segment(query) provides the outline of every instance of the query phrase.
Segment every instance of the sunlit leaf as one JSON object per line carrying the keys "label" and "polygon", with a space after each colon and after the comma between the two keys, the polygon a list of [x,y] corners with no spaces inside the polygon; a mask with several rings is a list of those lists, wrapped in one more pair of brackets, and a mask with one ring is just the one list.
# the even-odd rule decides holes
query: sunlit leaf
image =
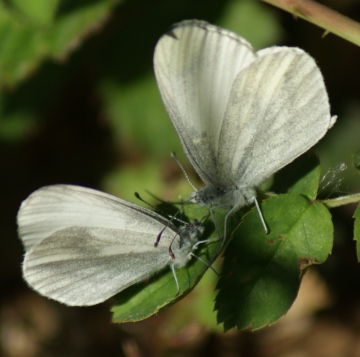
{"label": "sunlit leaf", "polygon": [[264,201],[261,207],[266,222],[270,230],[269,234],[265,234],[256,210],[252,210],[243,217],[243,221],[233,234],[233,238],[226,250],[223,269],[217,288],[219,289],[215,307],[218,311],[218,322],[223,322],[226,330],[235,327],[239,329],[250,329],[254,330],[273,323],[286,313],[296,298],[301,278],[301,271],[311,264],[324,262],[330,253],[332,248],[333,230],[330,213],[322,204],[310,201],[303,196],[292,194],[285,194]]}

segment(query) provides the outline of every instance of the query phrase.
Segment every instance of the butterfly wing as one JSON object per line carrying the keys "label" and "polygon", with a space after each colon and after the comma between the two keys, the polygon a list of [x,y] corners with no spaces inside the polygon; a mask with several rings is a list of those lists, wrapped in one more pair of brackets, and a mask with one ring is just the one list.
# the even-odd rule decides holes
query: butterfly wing
{"label": "butterfly wing", "polygon": [[154,248],[154,235],[149,233],[131,231],[133,230],[89,227],[73,227],[60,230],[45,238],[26,253],[23,266],[24,278],[33,289],[45,296],[71,306],[86,306],[101,303],[129,286],[144,280],[166,267],[170,260],[168,249],[164,245]]}
{"label": "butterfly wing", "polygon": [[331,117],[328,97],[322,76],[318,67],[313,59],[301,49],[284,47],[273,47],[258,52],[258,58],[249,66],[240,72],[234,83],[223,122],[219,144],[219,153],[217,160],[219,172],[223,173],[222,182],[231,186],[231,182],[227,182],[227,176],[239,187],[254,187],[317,143],[334,123],[336,117]]}
{"label": "butterfly wing", "polygon": [[154,68],[159,88],[166,108],[179,136],[188,157],[195,169],[206,184],[211,184],[220,192],[230,191],[236,186],[242,188],[253,187],[306,151],[322,138],[336,118],[330,116],[329,101],[322,76],[314,60],[302,50],[293,48],[275,47],[263,50],[255,53],[248,42],[237,35],[204,22],[194,21],[185,21],[175,26],[171,32],[161,38],[156,47],[154,57]]}
{"label": "butterfly wing", "polygon": [[[168,221],[155,213],[105,193],[81,187],[66,185],[55,185],[42,188],[34,192],[21,206],[18,216],[19,233],[26,249],[23,270],[24,279],[39,293],[69,305],[92,305],[103,301],[129,286],[149,277],[169,264],[168,246],[173,242],[176,247],[179,243],[179,238],[174,230],[169,226]],[[159,247],[154,248],[154,241],[165,226],[169,227],[163,232]]]}
{"label": "butterfly wing", "polygon": [[[139,231],[152,233],[155,237],[163,229],[164,225],[168,225],[168,221],[155,213],[120,199],[114,196],[95,190],[78,186],[68,185],[54,185],[43,187],[31,194],[21,205],[17,218],[19,235],[25,247],[26,251],[46,237],[62,229],[73,226],[84,227],[91,227],[114,228],[122,229],[125,227],[130,230],[134,229]],[[154,219],[159,222],[156,226],[154,223]]]}
{"label": "butterfly wing", "polygon": [[219,182],[218,153],[222,144],[220,134],[224,127],[223,121],[232,86],[237,74],[254,60],[255,54],[250,44],[242,38],[230,32],[204,22],[191,20],[182,22],[174,26],[170,32],[161,37],[156,46],[154,56],[154,69],[159,89],[167,111],[178,134],[186,154],[189,160],[199,175],[206,184],[211,183],[216,186]]}

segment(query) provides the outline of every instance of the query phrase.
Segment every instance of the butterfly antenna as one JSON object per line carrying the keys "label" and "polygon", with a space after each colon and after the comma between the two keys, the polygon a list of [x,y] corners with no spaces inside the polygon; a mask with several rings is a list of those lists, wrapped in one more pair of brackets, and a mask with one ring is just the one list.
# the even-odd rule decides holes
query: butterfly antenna
{"label": "butterfly antenna", "polygon": [[[171,223],[175,220],[183,224],[188,224],[187,222],[183,221],[178,218],[174,216],[169,216],[170,220],[168,222],[164,227],[159,233],[155,242],[154,245],[155,249],[157,247],[161,239],[161,237],[165,230],[169,227]],[[170,256],[174,259],[175,257],[173,253],[172,254],[171,246],[176,236],[173,239],[172,243],[170,244],[169,251]],[[181,211],[179,210],[176,214],[177,214]]]}
{"label": "butterfly antenna", "polygon": [[[176,217],[181,211],[181,209],[180,209],[173,215],[171,215],[163,213],[165,215],[169,218],[168,222],[167,223],[164,227],[159,233],[155,242],[154,241],[154,245],[155,249],[158,245],[161,239],[161,237],[164,232],[174,220],[180,223],[185,225],[189,223],[187,222],[186,222]],[[157,207],[156,207],[152,205],[148,202],[143,199],[138,192],[135,192],[134,194],[136,198],[147,205],[152,208],[156,211],[158,211]],[[174,259],[174,256],[172,252],[170,248],[169,253]]]}
{"label": "butterfly antenna", "polygon": [[[162,235],[166,228],[168,228],[171,222],[176,221],[186,226],[191,224],[177,217],[176,217],[181,211],[182,213],[182,208],[181,208],[173,215],[168,215],[169,219],[168,223],[162,230],[162,231],[158,234],[156,242],[154,244],[155,247],[157,247],[160,241]],[[173,253],[172,252],[171,246],[176,236],[173,239],[172,243],[170,244],[169,251],[170,256],[174,259],[175,257]]]}
{"label": "butterfly antenna", "polygon": [[[176,220],[182,223],[184,222],[182,221],[174,216],[173,216],[166,214],[166,215],[169,219],[167,223],[164,227],[159,233],[155,242],[154,241],[154,245],[155,249],[158,245],[161,239],[161,237],[165,230],[169,227],[170,223],[174,220]],[[147,205],[152,208],[156,211],[158,211],[158,209],[154,206],[142,198],[138,192],[135,192],[134,194],[136,198]],[[178,213],[179,212],[175,213],[178,214]]]}
{"label": "butterfly antenna", "polygon": [[171,157],[174,158],[177,164],[183,173],[188,182],[195,192],[197,192],[198,191],[191,181],[189,177],[184,168],[178,159],[175,153],[176,152],[171,152]]}
{"label": "butterfly antenna", "polygon": [[161,239],[161,237],[163,233],[168,227],[168,225],[166,225],[159,233],[157,236],[157,238],[155,242],[154,243],[154,247],[157,248],[159,243]]}
{"label": "butterfly antenna", "polygon": [[188,223],[176,217],[182,209],[184,205],[192,201],[190,200],[178,202],[174,202],[170,201],[171,202],[164,201],[159,199],[155,196],[148,192],[147,193],[149,194],[160,202],[164,204],[173,204],[171,205],[177,204],[181,204],[182,206],[174,215],[168,214],[164,212],[159,210],[158,207],[155,206],[149,203],[149,202],[142,198],[138,192],[135,192],[134,194],[136,198],[150,207],[155,211],[163,215],[168,217],[171,221],[175,220],[181,223],[185,224]]}
{"label": "butterfly antenna", "polygon": [[155,210],[157,210],[157,208],[148,202],[143,199],[138,192],[135,192],[134,194],[137,199],[144,203],[148,206],[154,209]]}
{"label": "butterfly antenna", "polygon": [[170,244],[168,249],[169,253],[169,255],[174,261],[175,257],[175,256],[172,250],[172,246],[175,240],[175,239],[179,234],[177,233],[173,238]]}

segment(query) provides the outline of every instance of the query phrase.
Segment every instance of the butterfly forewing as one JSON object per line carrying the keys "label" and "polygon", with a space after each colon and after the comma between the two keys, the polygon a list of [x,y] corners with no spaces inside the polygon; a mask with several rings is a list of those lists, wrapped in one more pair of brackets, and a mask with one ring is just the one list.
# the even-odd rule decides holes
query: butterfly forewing
{"label": "butterfly forewing", "polygon": [[154,53],[154,69],[159,89],[166,108],[191,163],[205,183],[210,183],[214,181],[214,169],[216,165],[225,110],[228,102],[233,82],[240,70],[249,65],[255,57],[253,49],[247,41],[232,33],[201,21],[185,21],[174,26],[172,30],[160,38]]}
{"label": "butterfly forewing", "polygon": [[[49,236],[55,232],[68,227],[77,226],[81,227],[126,228],[157,234],[168,222],[161,216],[135,205],[108,194],[98,191],[78,186],[68,185],[54,185],[40,188],[29,196],[22,204],[17,217],[20,237],[24,245],[26,250],[28,250],[44,238]],[[158,221],[158,224],[154,223],[154,217]],[[139,220],[141,216],[141,224],[137,224]],[[135,212],[140,212],[139,216]]]}

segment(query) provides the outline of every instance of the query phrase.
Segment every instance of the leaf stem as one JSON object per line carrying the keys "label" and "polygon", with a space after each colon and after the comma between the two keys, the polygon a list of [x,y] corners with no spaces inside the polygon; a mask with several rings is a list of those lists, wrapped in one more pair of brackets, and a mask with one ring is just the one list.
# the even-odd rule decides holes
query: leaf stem
{"label": "leaf stem", "polygon": [[303,19],[325,29],[326,31],[324,35],[330,32],[335,34],[340,37],[357,45],[360,46],[360,24],[357,22],[339,13],[313,1],[309,0],[261,0],[263,1],[291,13],[295,16]]}

